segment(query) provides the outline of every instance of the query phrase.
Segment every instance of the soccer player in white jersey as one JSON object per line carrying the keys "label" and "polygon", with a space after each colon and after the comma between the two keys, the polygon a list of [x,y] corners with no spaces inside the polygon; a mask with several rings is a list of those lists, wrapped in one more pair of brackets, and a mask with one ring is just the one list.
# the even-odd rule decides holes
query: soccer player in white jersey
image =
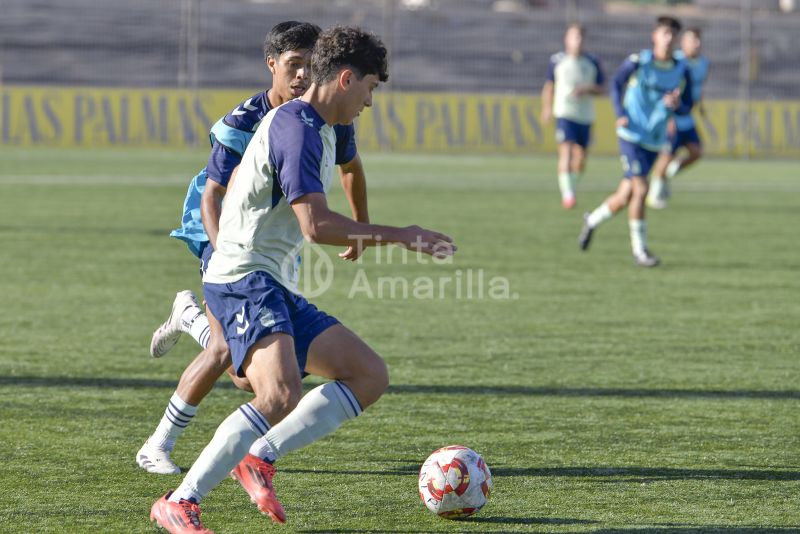
{"label": "soccer player in white jersey", "polygon": [[[385,363],[368,345],[334,318],[317,309],[298,293],[297,255],[305,239],[314,243],[341,246],[369,246],[389,242],[442,258],[456,251],[449,236],[415,226],[397,227],[361,223],[329,210],[325,196],[332,180],[336,141],[332,125],[351,123],[364,108],[371,106],[373,89],[388,78],[385,46],[374,36],[357,28],[335,27],[321,32],[310,61],[311,85],[303,96],[270,111],[261,123],[246,151],[223,206],[215,249],[204,277],[204,293],[213,316],[209,316],[213,336],[224,336],[230,348],[236,374],[247,378],[256,396],[226,417],[176,490],[155,501],[150,518],[172,533],[209,532],[200,522],[199,502],[230,473],[254,468],[322,438],[378,400],[389,384]],[[302,397],[301,372],[332,379]],[[261,511],[267,513],[278,503],[273,491],[251,494]]]}
{"label": "soccer player in white jersey", "polygon": [[[185,242],[190,250],[201,259],[201,272],[205,269],[216,239],[221,203],[233,174],[260,121],[273,108],[303,94],[308,86],[306,68],[312,48],[321,29],[311,23],[288,21],[275,25],[267,35],[264,44],[265,62],[272,75],[272,86],[267,90],[251,96],[218,121],[211,129],[212,148],[207,167],[192,179],[184,205],[183,226],[171,234]],[[182,332],[189,332],[204,349],[185,369],[157,427],[136,454],[137,465],[151,473],[172,474],[181,472],[170,456],[177,440],[196,415],[199,403],[211,390],[215,382],[231,364],[230,353],[224,339],[211,339],[208,320],[190,291],[182,291],[176,296],[171,316],[153,335],[150,354],[160,358],[176,343]],[[341,179],[355,220],[368,223],[365,174],[355,145],[352,125],[336,126],[337,141],[336,162],[339,166]],[[353,248],[340,255],[349,261],[358,258]]]}
{"label": "soccer player in white jersey", "polygon": [[[662,152],[654,165],[652,179],[647,199],[647,206],[657,209],[665,209],[670,195],[669,181],[679,173],[698,161],[702,156],[702,141],[696,127],[695,120],[691,113],[675,115],[669,141],[668,150]],[[701,53],[702,43],[701,30],[696,27],[686,29],[681,39],[681,50],[675,52],[675,57],[686,61],[690,69],[692,80],[692,94],[694,103],[701,115],[706,116],[702,100],[703,87],[708,78],[709,60]],[[686,149],[685,157],[678,154],[681,147]]]}
{"label": "soccer player in white jersey", "polygon": [[591,127],[595,117],[592,97],[603,93],[604,75],[598,60],[582,50],[586,31],[581,24],[571,24],[566,30],[564,38],[565,50],[551,56],[546,79],[541,96],[542,101],[541,120],[545,124],[556,118],[556,139],[558,143],[558,183],[564,208],[571,209],[576,203],[576,185],[585,170],[588,147],[591,139]]}

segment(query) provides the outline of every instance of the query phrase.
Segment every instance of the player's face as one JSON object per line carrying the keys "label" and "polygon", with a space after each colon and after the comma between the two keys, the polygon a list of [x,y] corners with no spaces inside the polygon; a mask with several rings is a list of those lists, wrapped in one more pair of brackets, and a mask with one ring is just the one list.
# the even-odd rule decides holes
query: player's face
{"label": "player's face", "polygon": [[568,54],[579,54],[582,50],[584,34],[579,28],[572,27],[566,31],[564,41],[565,45],[565,49]]}
{"label": "player's face", "polygon": [[342,124],[347,124],[353,121],[365,107],[371,107],[372,103],[372,96],[374,89],[379,85],[379,79],[377,75],[372,74],[366,75],[360,79],[352,71],[345,84],[346,90],[345,94],[342,114],[345,120]]}
{"label": "player's face", "polygon": [[701,46],[701,40],[694,32],[688,32],[683,34],[681,41],[681,48],[686,56],[692,58],[696,57],[700,54]]}
{"label": "player's face", "polygon": [[676,33],[671,27],[665,26],[659,26],[654,30],[652,35],[654,52],[658,56],[665,56],[671,53],[674,45]]}
{"label": "player's face", "polygon": [[283,101],[287,101],[302,96],[308,87],[309,83],[307,75],[307,69],[311,54],[311,50],[302,49],[300,50],[292,50],[283,52],[277,59],[269,57],[267,61],[268,66],[273,76],[272,91],[276,92]]}

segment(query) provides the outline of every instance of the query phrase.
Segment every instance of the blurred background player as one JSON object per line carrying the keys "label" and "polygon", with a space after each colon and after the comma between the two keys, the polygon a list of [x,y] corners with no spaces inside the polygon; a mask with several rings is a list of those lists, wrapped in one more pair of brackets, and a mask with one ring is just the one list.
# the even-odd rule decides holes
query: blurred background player
{"label": "blurred background player", "polygon": [[[377,401],[388,386],[388,375],[384,361],[354,333],[304,299],[298,289],[297,254],[304,241],[339,246],[372,246],[380,242],[394,243],[442,258],[455,252],[450,237],[415,226],[401,228],[359,223],[328,209],[326,195],[332,181],[336,141],[333,124],[350,124],[364,108],[372,106],[372,91],[388,78],[385,46],[374,36],[356,28],[334,27],[321,33],[310,62],[311,86],[303,96],[267,113],[243,156],[241,167],[223,206],[215,248],[204,277],[204,293],[213,315],[209,317],[214,339],[223,335],[229,344],[236,373],[247,378],[256,396],[232,412],[221,424],[180,485],[154,503],[149,517],[171,533],[210,532],[201,524],[199,502],[231,472],[269,461],[321,439]],[[260,510],[273,516],[274,508],[282,509],[273,492],[250,493]],[[301,372],[305,371],[332,380],[302,395]],[[252,446],[265,438],[273,448],[265,456],[255,457]]]}
{"label": "blurred background player", "polygon": [[[670,130],[669,151],[661,153],[654,166],[652,179],[647,199],[647,206],[657,209],[664,209],[670,196],[669,179],[673,178],[676,174],[690,166],[702,157],[702,142],[696,127],[695,121],[691,113],[674,115],[674,124]],[[709,61],[701,52],[702,43],[701,30],[697,28],[688,28],[681,37],[681,49],[675,52],[676,58],[685,60],[689,67],[692,81],[692,95],[694,104],[702,115],[706,116],[702,100],[703,87],[708,77]],[[686,149],[686,154],[681,158],[677,153],[682,147]]]}
{"label": "blurred background player", "polygon": [[587,251],[596,227],[628,205],[630,239],[635,264],[645,267],[655,267],[660,261],[647,249],[647,230],[645,218],[645,201],[648,190],[648,176],[661,148],[667,140],[667,124],[674,112],[687,114],[692,107],[691,78],[687,64],[673,56],[673,46],[681,24],[672,17],[662,16],[657,19],[652,35],[653,48],[632,55],[623,62],[615,74],[611,90],[611,96],[617,119],[617,132],[624,175],[616,191],[591,213],[584,215],[584,224],[579,236],[580,250]]}
{"label": "blurred background player", "polygon": [[565,50],[551,56],[547,74],[547,78],[542,90],[542,102],[541,121],[546,124],[556,117],[556,139],[558,143],[558,181],[563,206],[568,209],[573,207],[576,202],[575,190],[577,182],[585,169],[587,152],[591,136],[591,128],[595,115],[592,97],[603,93],[604,75],[598,60],[583,51],[585,28],[579,24],[571,24],[567,29],[564,36]]}
{"label": "blurred background player", "polygon": [[[204,272],[216,241],[221,204],[231,177],[252,137],[256,127],[269,110],[303,94],[308,86],[306,69],[312,48],[320,32],[316,25],[294,21],[278,23],[267,35],[264,45],[265,61],[272,75],[272,88],[249,98],[216,123],[211,130],[212,148],[207,167],[191,180],[184,206],[182,227],[171,234],[187,243],[190,250],[201,259],[201,272]],[[151,356],[161,357],[175,345],[182,332],[188,332],[204,349],[185,369],[157,427],[136,455],[137,464],[148,472],[163,474],[180,473],[180,468],[169,458],[175,442],[192,420],[202,399],[210,392],[214,384],[230,365],[230,352],[224,339],[211,339],[208,319],[189,290],[177,293],[169,319],[155,331],[151,344]],[[337,137],[336,163],[340,165],[340,176],[355,220],[368,222],[365,174],[355,144],[352,125],[334,127]],[[356,250],[352,248],[339,255],[345,259],[357,259]]]}

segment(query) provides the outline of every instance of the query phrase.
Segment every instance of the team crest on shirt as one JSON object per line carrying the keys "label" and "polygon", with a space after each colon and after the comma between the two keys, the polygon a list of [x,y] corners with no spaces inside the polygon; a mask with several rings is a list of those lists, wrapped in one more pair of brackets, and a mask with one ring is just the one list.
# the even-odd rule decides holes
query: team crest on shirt
{"label": "team crest on shirt", "polygon": [[314,126],[314,122],[313,118],[307,116],[305,112],[305,110],[301,110],[301,120],[308,126],[313,128]]}
{"label": "team crest on shirt", "polygon": [[260,317],[259,319],[261,323],[265,328],[269,328],[273,327],[276,323],[276,321],[273,313],[270,309],[266,308],[262,308],[260,312]]}

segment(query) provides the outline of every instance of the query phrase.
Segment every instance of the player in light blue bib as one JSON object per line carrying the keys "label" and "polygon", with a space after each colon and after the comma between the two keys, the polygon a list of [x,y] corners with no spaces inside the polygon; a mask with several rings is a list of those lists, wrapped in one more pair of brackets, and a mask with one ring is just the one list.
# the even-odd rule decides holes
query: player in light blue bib
{"label": "player in light blue bib", "polygon": [[597,59],[583,51],[585,31],[581,24],[572,24],[567,28],[564,38],[565,50],[551,56],[546,79],[541,95],[542,102],[541,119],[543,124],[550,122],[552,118],[556,118],[556,138],[558,145],[558,182],[564,208],[572,208],[576,201],[576,184],[585,169],[586,159],[591,138],[591,128],[595,118],[593,96],[603,93],[604,75]]}
{"label": "player in light blue bib", "polygon": [[[674,127],[670,133],[669,143],[658,157],[653,169],[653,174],[647,199],[647,206],[657,209],[664,209],[670,196],[669,180],[682,171],[702,158],[702,140],[697,130],[695,120],[691,113],[676,114],[674,118]],[[681,50],[675,52],[675,57],[686,61],[691,71],[693,106],[705,117],[705,111],[702,101],[703,87],[708,77],[709,63],[707,57],[701,54],[701,30],[697,28],[689,28],[683,34],[681,40]],[[682,147],[687,153],[682,156],[677,153]]]}
{"label": "player in light blue bib", "polygon": [[631,247],[635,264],[644,267],[653,267],[659,264],[658,258],[651,253],[647,245],[647,229],[645,219],[645,201],[648,189],[648,177],[660,149],[667,140],[667,123],[675,113],[686,114],[692,107],[691,76],[687,63],[674,57],[673,45],[681,25],[674,17],[658,17],[652,34],[653,48],[632,55],[624,61],[615,74],[611,92],[612,100],[617,118],[617,131],[623,168],[623,177],[616,191],[592,212],[584,215],[584,223],[579,236],[579,248],[586,252],[596,227],[627,206],[628,212]]}

